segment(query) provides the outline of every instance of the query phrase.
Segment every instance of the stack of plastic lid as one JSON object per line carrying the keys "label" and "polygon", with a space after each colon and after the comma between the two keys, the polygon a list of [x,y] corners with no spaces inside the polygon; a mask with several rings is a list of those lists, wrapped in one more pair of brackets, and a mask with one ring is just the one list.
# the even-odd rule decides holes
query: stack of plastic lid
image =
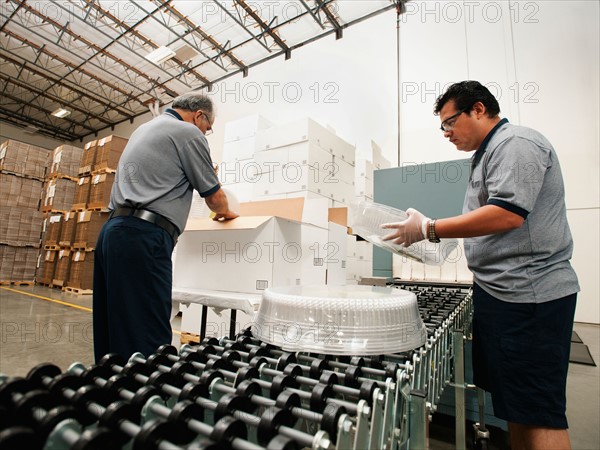
{"label": "stack of plastic lid", "polygon": [[252,328],[253,335],[265,342],[280,347],[286,351],[298,351],[339,355],[368,355],[403,352],[422,346],[426,339],[426,330],[419,313],[416,297],[414,293],[394,288],[351,285],[353,286],[297,286],[269,288],[265,291]]}
{"label": "stack of plastic lid", "polygon": [[384,205],[367,201],[361,201],[352,205],[353,218],[352,231],[367,241],[381,248],[426,264],[441,266],[452,252],[458,247],[458,241],[454,239],[442,239],[440,243],[432,243],[427,240],[423,240],[406,247],[399,244],[395,244],[391,241],[383,241],[383,237],[392,233],[394,229],[384,229],[380,226],[386,223],[394,223],[408,219],[407,212]]}

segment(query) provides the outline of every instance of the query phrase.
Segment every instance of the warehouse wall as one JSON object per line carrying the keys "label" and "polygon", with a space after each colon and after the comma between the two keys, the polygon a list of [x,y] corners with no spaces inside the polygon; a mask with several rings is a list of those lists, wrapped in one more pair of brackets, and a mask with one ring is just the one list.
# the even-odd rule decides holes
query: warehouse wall
{"label": "warehouse wall", "polygon": [[[499,97],[503,116],[512,122],[536,128],[550,139],[560,157],[566,184],[568,213],[575,241],[574,265],[580,278],[582,289],[576,315],[577,321],[600,323],[599,252],[600,179],[599,170],[599,65],[598,2],[580,1],[452,1],[410,1],[400,23],[401,52],[399,84],[396,69],[396,14],[392,11],[344,30],[344,38],[337,41],[331,36],[293,52],[291,61],[281,57],[251,69],[248,77],[235,76],[216,85],[212,94],[218,109],[218,120],[209,139],[215,161],[221,161],[223,138],[223,123],[258,112],[276,124],[308,116],[325,125],[330,124],[342,138],[357,145],[357,153],[367,153],[372,138],[382,147],[385,155],[394,164],[399,161],[401,165],[428,163],[468,157],[444,140],[439,128],[439,119],[431,113],[435,99],[449,83],[469,78],[483,81]],[[100,133],[98,137],[113,134],[128,137],[132,130],[151,117],[149,113],[132,123],[128,122]],[[401,100],[400,153],[397,147],[397,98]]]}
{"label": "warehouse wall", "polygon": [[54,139],[37,134],[32,134],[24,133],[23,129],[11,125],[4,122],[0,124],[0,143],[10,139],[19,141],[51,150],[66,142]]}
{"label": "warehouse wall", "polygon": [[435,133],[440,121],[430,114],[435,97],[448,83],[464,79],[476,79],[485,83],[500,99],[502,115],[514,123],[532,127],[546,135],[553,144],[560,158],[565,184],[568,215],[575,243],[573,262],[582,286],[576,313],[576,321],[600,323],[599,256],[600,177],[599,142],[599,52],[598,3],[583,1],[543,1],[537,2],[414,2],[408,3],[401,34],[402,48],[401,93],[402,99],[401,164],[441,161],[458,157],[455,149],[443,139],[441,132]]}

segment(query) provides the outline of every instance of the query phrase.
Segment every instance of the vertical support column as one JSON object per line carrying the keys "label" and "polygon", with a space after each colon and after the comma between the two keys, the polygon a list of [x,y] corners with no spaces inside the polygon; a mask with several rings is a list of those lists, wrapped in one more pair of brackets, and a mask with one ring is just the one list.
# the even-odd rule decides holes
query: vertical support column
{"label": "vertical support column", "polygon": [[410,393],[409,420],[409,427],[410,431],[409,440],[409,448],[422,449],[428,449],[428,432],[429,424],[427,406],[427,391],[418,389],[413,389]]}
{"label": "vertical support column", "polygon": [[465,386],[464,351],[464,342],[462,329],[453,330],[454,373],[455,403],[455,428],[456,450],[466,450],[466,426],[465,403]]}

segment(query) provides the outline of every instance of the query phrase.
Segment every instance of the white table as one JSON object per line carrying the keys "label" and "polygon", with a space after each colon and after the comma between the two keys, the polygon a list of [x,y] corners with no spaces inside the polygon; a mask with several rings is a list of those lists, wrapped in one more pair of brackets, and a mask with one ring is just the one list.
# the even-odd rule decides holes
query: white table
{"label": "white table", "polygon": [[200,335],[200,340],[204,339],[206,332],[206,324],[208,307],[211,307],[217,314],[226,309],[231,309],[230,326],[230,339],[234,339],[235,333],[236,311],[240,310],[251,316],[258,310],[262,296],[261,294],[253,294],[234,292],[189,288],[173,287],[172,291],[173,311],[179,311],[179,303],[188,304],[194,303],[202,305],[202,313]]}

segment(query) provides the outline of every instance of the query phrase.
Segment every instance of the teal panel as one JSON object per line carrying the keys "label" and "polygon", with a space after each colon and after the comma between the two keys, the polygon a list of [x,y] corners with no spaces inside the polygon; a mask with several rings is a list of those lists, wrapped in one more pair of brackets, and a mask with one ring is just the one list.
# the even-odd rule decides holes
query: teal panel
{"label": "teal panel", "polygon": [[[427,164],[413,164],[395,168],[376,170],[374,174],[374,201],[383,204],[400,209],[405,210],[412,207],[433,218],[449,217],[461,214],[464,197],[470,172],[470,159],[465,159],[447,161]],[[392,274],[392,255],[387,251],[375,248],[373,255],[373,269],[379,271],[386,271]]]}

